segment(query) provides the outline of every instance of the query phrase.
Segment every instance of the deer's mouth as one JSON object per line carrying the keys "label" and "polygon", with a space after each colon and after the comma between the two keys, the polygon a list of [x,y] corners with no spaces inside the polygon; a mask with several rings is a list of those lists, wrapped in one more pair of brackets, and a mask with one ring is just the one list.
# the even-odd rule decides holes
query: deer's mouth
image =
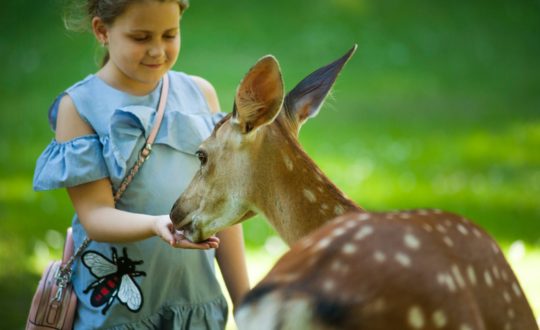
{"label": "deer's mouth", "polygon": [[190,241],[193,242],[197,243],[197,242],[201,241],[200,236],[201,235],[197,235],[195,231],[193,230],[192,226],[188,224],[188,225],[181,227],[178,230],[183,232],[183,236]]}
{"label": "deer's mouth", "polygon": [[194,214],[190,214],[184,217],[179,221],[175,221],[171,213],[171,219],[173,222],[175,229],[182,232],[184,237],[191,241],[195,243],[200,242],[206,239],[208,237],[204,237],[203,232],[198,224],[195,220]]}

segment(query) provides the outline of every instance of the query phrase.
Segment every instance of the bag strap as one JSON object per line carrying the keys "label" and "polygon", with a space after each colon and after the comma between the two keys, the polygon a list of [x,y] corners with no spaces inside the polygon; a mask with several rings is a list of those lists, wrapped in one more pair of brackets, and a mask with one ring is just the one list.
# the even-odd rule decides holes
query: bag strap
{"label": "bag strap", "polygon": [[164,75],[163,84],[160,98],[153,128],[147,139],[145,144],[141,151],[140,151],[138,159],[134,166],[131,169],[120,185],[114,196],[115,203],[119,200],[122,195],[143,163],[148,159],[152,150],[152,146],[159,130],[164,113],[164,109],[166,104],[169,86],[168,75]]}
{"label": "bag strap", "polygon": [[[139,153],[137,161],[125,177],[114,195],[114,202],[116,204],[123,194],[144,162],[148,159],[152,151],[152,147],[160,127],[163,117],[168,95],[169,87],[169,79],[168,74],[165,74],[163,78],[163,82],[159,101],[153,127],[151,132],[148,137],[144,146]],[[87,236],[81,245],[74,254],[70,255],[68,260],[63,264],[57,277],[57,284],[60,276],[63,280],[71,278],[71,268],[75,260],[81,256],[83,252],[91,241]],[[70,249],[71,254],[74,249]],[[66,261],[66,256],[62,259]],[[70,237],[65,238],[69,239]]]}

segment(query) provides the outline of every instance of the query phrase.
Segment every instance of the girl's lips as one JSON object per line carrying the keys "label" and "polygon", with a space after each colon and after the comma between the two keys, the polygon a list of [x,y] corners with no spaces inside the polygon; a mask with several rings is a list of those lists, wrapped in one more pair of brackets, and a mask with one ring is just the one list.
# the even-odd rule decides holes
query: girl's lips
{"label": "girl's lips", "polygon": [[143,64],[144,66],[154,69],[160,68],[163,64]]}

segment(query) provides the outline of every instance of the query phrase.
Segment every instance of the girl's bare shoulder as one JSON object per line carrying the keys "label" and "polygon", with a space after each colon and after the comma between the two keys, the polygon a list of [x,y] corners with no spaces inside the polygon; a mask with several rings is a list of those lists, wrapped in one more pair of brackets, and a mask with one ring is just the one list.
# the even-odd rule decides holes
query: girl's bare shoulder
{"label": "girl's bare shoulder", "polygon": [[58,142],[65,142],[84,135],[94,134],[94,132],[90,125],[82,119],[72,99],[69,94],[65,94],[61,99],[58,108],[58,112],[56,126],[56,135],[55,137]]}
{"label": "girl's bare shoulder", "polygon": [[205,97],[209,107],[212,113],[220,112],[220,107],[218,98],[217,93],[215,89],[211,83],[205,79],[199,76],[194,75],[190,75],[190,77],[197,85]]}

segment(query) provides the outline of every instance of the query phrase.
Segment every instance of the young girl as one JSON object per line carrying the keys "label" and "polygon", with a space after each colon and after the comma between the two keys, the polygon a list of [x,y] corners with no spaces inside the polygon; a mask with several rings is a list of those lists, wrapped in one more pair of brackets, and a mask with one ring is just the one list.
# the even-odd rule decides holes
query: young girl
{"label": "young girl", "polygon": [[[94,36],[109,51],[101,69],[69,88],[56,99],[49,112],[49,120],[56,136],[38,160],[34,180],[34,189],[41,190],[66,187],[76,211],[73,221],[75,247],[80,246],[86,236],[93,240],[75,265],[72,279],[78,299],[78,309],[74,327],[79,329],[96,328],[134,329],[145,328],[175,329],[223,329],[227,318],[227,305],[214,274],[214,251],[234,306],[249,288],[245,262],[241,227],[233,227],[204,242],[195,244],[184,239],[180,232],[174,230],[168,214],[175,200],[188,184],[199,167],[195,152],[199,144],[210,134],[214,124],[222,117],[215,91],[209,83],[201,78],[170,70],[176,62],[180,46],[179,19],[187,7],[187,0],[87,0],[87,7]],[[150,156],[115,206],[112,195],[134,163],[152,127],[164,75],[169,76],[170,88],[163,120]]]}

